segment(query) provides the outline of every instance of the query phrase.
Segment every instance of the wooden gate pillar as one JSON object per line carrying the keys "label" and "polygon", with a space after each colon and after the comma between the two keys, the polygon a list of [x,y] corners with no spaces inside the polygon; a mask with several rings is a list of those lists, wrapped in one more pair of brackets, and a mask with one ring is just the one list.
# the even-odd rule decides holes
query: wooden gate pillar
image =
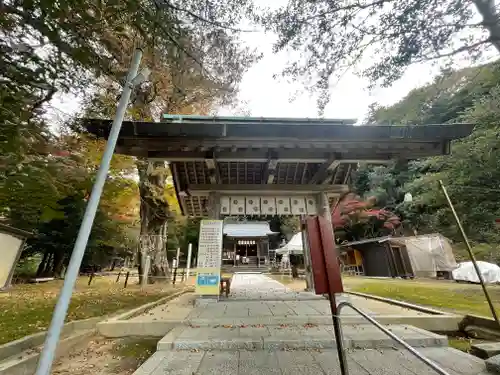
{"label": "wooden gate pillar", "polygon": [[343,287],[339,259],[335,244],[334,235],[329,205],[326,194],[321,194],[318,198],[318,210],[319,216],[308,218],[307,223],[308,235],[316,294],[327,294],[329,299],[335,336],[341,371],[341,374],[348,375],[348,370],[347,361],[344,346],[340,318],[337,307],[336,294],[344,292]]}

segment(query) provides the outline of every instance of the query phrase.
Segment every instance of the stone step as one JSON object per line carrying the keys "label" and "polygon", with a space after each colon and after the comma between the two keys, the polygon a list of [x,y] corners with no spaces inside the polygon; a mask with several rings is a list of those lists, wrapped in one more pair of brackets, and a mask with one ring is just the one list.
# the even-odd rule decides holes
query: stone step
{"label": "stone step", "polygon": [[[249,325],[242,324],[240,325],[230,325],[206,327],[196,326],[177,326],[158,342],[157,350],[214,350],[227,351],[244,349],[249,350],[257,350],[261,349],[272,350],[324,348],[335,348],[336,344],[332,325],[314,325],[316,324],[266,326],[261,324]],[[343,325],[344,343],[346,348],[388,348],[399,347],[396,342],[372,325],[364,324],[357,325]],[[416,347],[444,347],[448,346],[447,336],[438,335],[409,325],[388,325],[387,328],[410,345]]]}
{"label": "stone step", "polygon": [[[133,375],[206,375],[210,374],[225,375],[302,375],[306,374],[323,375],[341,375],[336,349],[315,349],[317,350],[257,351],[248,351],[244,350],[220,352],[201,351],[158,351],[139,368]],[[435,371],[420,361],[406,350],[390,349],[359,349],[346,351],[349,375],[436,375]],[[438,348],[419,348],[419,352],[434,362],[451,375],[488,375],[484,361],[452,348]]]}
{"label": "stone step", "polygon": [[[332,317],[329,315],[308,315],[304,316],[294,315],[260,316],[235,317],[227,316],[209,318],[189,318],[181,321],[175,320],[164,319],[164,323],[171,323],[177,325],[181,324],[194,326],[207,327],[230,325],[248,325],[250,326],[262,324],[266,326],[280,325],[284,323],[291,325],[303,325],[307,324],[322,325],[332,325]],[[420,314],[410,315],[381,315],[371,314],[380,323],[384,325],[393,324],[399,324],[412,325],[425,330],[440,332],[456,332],[463,317],[458,315],[424,315]],[[367,324],[367,320],[358,315],[350,314],[352,315],[342,315],[342,324],[349,325]],[[350,311],[345,310],[346,313]]]}

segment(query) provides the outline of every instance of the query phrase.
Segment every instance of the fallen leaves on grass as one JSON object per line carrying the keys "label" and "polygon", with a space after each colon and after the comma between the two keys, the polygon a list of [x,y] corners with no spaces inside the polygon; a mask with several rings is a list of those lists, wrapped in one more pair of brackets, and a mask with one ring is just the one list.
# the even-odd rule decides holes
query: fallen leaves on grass
{"label": "fallen leaves on grass", "polygon": [[[14,286],[7,297],[0,299],[0,344],[8,342],[25,336],[43,331],[48,328],[62,282],[57,281],[52,285],[42,284],[22,285]],[[89,287],[82,286],[80,282],[77,286],[71,300],[66,321],[73,321],[111,314],[122,310],[129,309],[157,300],[162,297],[172,294],[178,290],[166,285],[153,285],[142,290],[134,284],[125,290],[121,284],[99,283],[94,284]]]}

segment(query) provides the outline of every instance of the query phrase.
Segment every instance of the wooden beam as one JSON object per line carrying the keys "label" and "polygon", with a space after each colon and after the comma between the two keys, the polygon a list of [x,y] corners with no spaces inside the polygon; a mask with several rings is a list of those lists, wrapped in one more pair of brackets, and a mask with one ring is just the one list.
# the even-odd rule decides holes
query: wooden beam
{"label": "wooden beam", "polygon": [[262,195],[277,195],[281,194],[292,195],[302,195],[313,194],[321,192],[336,194],[342,194],[349,191],[349,187],[345,185],[280,185],[274,184],[270,185],[266,184],[236,184],[238,185],[220,184],[216,185],[212,184],[200,184],[198,185],[188,185],[187,190],[191,196],[205,196],[212,192],[218,192],[226,194],[243,195],[255,194]]}
{"label": "wooden beam", "polygon": [[182,194],[185,194],[182,189],[184,187],[178,186],[179,177],[178,174],[177,165],[173,164],[170,164],[169,167],[171,170],[172,176],[174,183],[174,187],[181,211],[184,215],[188,214],[187,206],[186,208],[184,200],[184,195]]}
{"label": "wooden beam", "polygon": [[344,177],[343,183],[344,185],[348,183],[352,169],[352,164],[349,164],[348,167],[347,171]]}
{"label": "wooden beam", "polygon": [[311,184],[323,183],[328,177],[332,175],[333,172],[337,169],[341,162],[341,160],[338,160],[338,156],[332,156],[326,161],[322,164],[318,170],[312,177],[309,182]]}
{"label": "wooden beam", "polygon": [[[331,154],[331,149],[311,149],[307,150],[301,149],[283,149],[275,151],[280,155],[276,158],[277,162],[291,162],[322,163],[328,160]],[[216,152],[211,155],[219,162],[260,162],[265,163],[269,161],[269,151],[264,149],[262,150],[238,150],[237,152],[225,151]],[[186,161],[204,161],[207,157],[207,153],[196,151],[149,151],[148,156],[149,160]],[[355,159],[347,157],[351,152],[340,154],[341,163],[353,163],[362,162],[370,164],[384,164],[391,163],[393,159],[401,156],[395,153],[394,155],[386,153],[378,155],[374,152],[363,155],[361,153],[357,154]]]}

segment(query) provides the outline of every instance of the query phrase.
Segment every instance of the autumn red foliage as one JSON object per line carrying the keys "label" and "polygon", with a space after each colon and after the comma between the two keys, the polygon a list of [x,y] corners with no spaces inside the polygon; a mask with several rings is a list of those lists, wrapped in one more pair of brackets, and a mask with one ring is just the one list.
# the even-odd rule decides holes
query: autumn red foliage
{"label": "autumn red foliage", "polygon": [[401,219],[391,211],[384,209],[375,208],[376,203],[376,199],[373,197],[364,200],[352,192],[345,196],[333,210],[332,215],[332,222],[335,230],[342,229],[348,232],[356,231],[359,234],[355,237],[363,237],[366,235],[385,235],[393,233],[401,224]]}

